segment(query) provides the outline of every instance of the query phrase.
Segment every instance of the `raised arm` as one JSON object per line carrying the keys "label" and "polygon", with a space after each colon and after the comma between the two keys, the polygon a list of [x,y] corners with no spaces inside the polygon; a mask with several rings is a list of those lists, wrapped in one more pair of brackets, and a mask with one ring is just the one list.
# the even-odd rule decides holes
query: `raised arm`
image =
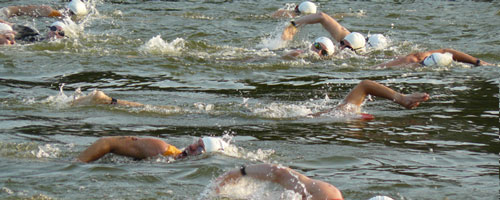
{"label": "raised arm", "polygon": [[[130,157],[137,159],[142,159],[163,154],[170,156],[177,156],[174,154],[179,154],[180,152],[175,146],[168,144],[162,140],[154,138],[139,138],[131,136],[114,136],[112,137],[105,137],[100,139],[95,142],[85,150],[78,156],[78,160],[84,162],[91,162],[96,160],[100,158],[109,153],[113,153],[119,155]],[[173,155],[167,155],[171,153]]]}
{"label": "raised arm", "polygon": [[381,84],[374,81],[368,80],[363,80],[347,95],[343,101],[343,104],[353,104],[357,106],[361,105],[365,99],[367,95],[371,95],[384,98],[395,102],[403,106],[408,109],[412,109],[418,106],[422,101],[426,101],[429,99],[429,95],[425,93],[415,93],[408,95],[404,95],[393,90]]}
{"label": "raised arm", "polygon": [[299,28],[307,24],[313,24],[320,23],[323,27],[326,30],[330,33],[333,38],[339,42],[344,39],[344,37],[351,32],[341,25],[334,19],[330,16],[322,12],[318,13],[304,16],[294,21],[293,20],[294,24],[290,24],[284,31],[282,35],[282,40],[292,40],[294,36],[298,31],[297,27]]}
{"label": "raised arm", "polygon": [[227,184],[229,184],[234,181],[243,176],[248,176],[260,180],[273,182],[279,184],[288,190],[292,190],[306,198],[308,194],[312,196],[312,199],[343,199],[340,191],[332,185],[325,182],[312,179],[289,168],[270,164],[258,164],[247,166],[243,169],[236,169],[226,173],[217,179],[217,186],[216,191],[219,192],[220,188]]}
{"label": "raised arm", "polygon": [[[390,100],[403,106],[408,109],[412,109],[418,106],[421,102],[429,100],[429,95],[426,93],[415,93],[407,95],[402,94],[395,91],[381,84],[374,81],[368,80],[363,80],[345,97],[343,101],[338,107],[312,114],[311,116],[319,116],[325,113],[327,113],[334,109],[340,109],[346,111],[352,111],[359,112],[360,107],[364,101],[367,95],[371,95],[384,98]],[[353,108],[348,105],[352,105],[356,106],[353,111]]]}

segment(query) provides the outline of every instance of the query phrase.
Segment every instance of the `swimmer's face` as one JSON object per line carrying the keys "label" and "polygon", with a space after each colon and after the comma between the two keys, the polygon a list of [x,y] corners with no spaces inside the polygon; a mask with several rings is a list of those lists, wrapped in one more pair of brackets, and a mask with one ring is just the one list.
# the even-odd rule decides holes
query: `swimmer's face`
{"label": "swimmer's face", "polygon": [[200,138],[198,141],[192,144],[185,148],[182,152],[178,157],[179,158],[184,158],[188,156],[192,156],[201,154],[205,152],[204,148],[205,150],[204,144],[202,139]]}
{"label": "swimmer's face", "polygon": [[60,38],[64,38],[65,34],[62,28],[63,27],[57,26],[50,26],[49,28],[49,32],[47,33],[47,37],[50,38],[54,38],[58,39]]}
{"label": "swimmer's face", "polygon": [[340,48],[342,49],[347,48],[352,50],[353,52],[354,50],[349,42],[345,40],[341,40],[340,43]]}
{"label": "swimmer's face", "polygon": [[15,44],[15,37],[14,33],[10,32],[8,33],[0,34],[0,45],[11,45]]}
{"label": "swimmer's face", "polygon": [[316,42],[311,45],[311,50],[317,53],[319,54],[317,55],[323,56],[327,56],[328,54],[328,53],[324,44],[319,42]]}

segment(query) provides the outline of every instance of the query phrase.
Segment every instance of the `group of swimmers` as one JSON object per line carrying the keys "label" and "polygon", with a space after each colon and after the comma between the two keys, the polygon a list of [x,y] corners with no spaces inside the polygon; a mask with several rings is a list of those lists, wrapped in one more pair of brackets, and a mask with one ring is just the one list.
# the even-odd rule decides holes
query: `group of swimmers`
{"label": "group of swimmers", "polygon": [[[350,32],[347,28],[343,26],[328,14],[321,12],[316,12],[316,6],[313,2],[306,1],[297,6],[295,10],[291,12],[277,12],[272,16],[291,17],[298,15],[302,16],[297,19],[292,20],[282,33],[282,39],[287,41],[292,40],[295,34],[303,27],[308,24],[321,24],[324,29],[329,32],[331,37],[338,43],[339,50],[348,49],[356,53],[361,53],[368,48],[378,49],[383,48],[387,45],[387,39],[381,34],[374,34],[368,37],[364,37],[360,32]],[[449,65],[454,61],[472,64],[476,66],[493,65],[467,54],[453,49],[446,48],[414,53],[400,57],[388,62],[377,65],[376,67],[419,66],[445,66]],[[336,47],[328,37],[318,37],[310,47],[311,51],[315,52],[320,56],[331,56],[335,54]],[[288,54],[291,56],[297,56],[305,51],[298,50]],[[283,14],[285,13],[294,13],[292,14]]]}
{"label": "group of swimmers", "polygon": [[[230,145],[223,139],[216,137],[202,137],[181,150],[175,146],[158,138],[126,136],[113,136],[100,138],[78,155],[77,160],[86,163],[95,161],[110,153],[130,157],[136,159],[143,159],[161,155],[171,157],[175,159],[182,159],[206,153],[222,151]],[[360,53],[366,48],[371,48],[385,43],[385,37],[379,33],[366,38],[361,33],[351,32],[330,16],[322,12],[317,12],[317,8],[314,3],[307,1],[298,5],[292,10],[281,9],[271,15],[275,17],[286,17],[294,18],[282,33],[282,39],[287,41],[292,40],[295,34],[305,25],[320,23],[339,44],[335,45],[328,37],[318,37],[309,49],[322,57],[333,56],[337,50],[348,49],[356,53]],[[342,193],[334,186],[328,183],[310,178],[289,168],[271,164],[255,164],[241,167],[230,171],[217,178],[216,185],[217,193],[224,186],[244,176],[277,183],[288,189],[311,199],[328,199],[333,200],[343,199]],[[333,108],[311,114],[310,117],[317,117],[335,110],[352,113],[360,113],[361,106],[367,95],[381,97],[392,101],[408,109],[416,108],[421,102],[427,101],[430,96],[426,93],[415,93],[407,95],[399,93],[379,83],[369,80],[364,80],[355,86],[339,105]],[[451,49],[439,49],[429,51],[410,54],[385,63],[379,64],[378,67],[390,67],[417,64],[427,66],[437,65],[442,66],[448,65],[453,61],[468,63],[478,66],[490,64],[465,53]],[[72,0],[64,11],[59,11],[47,6],[10,6],[0,9],[0,19],[7,19],[13,16],[26,15],[36,17],[67,17],[84,15],[88,13],[84,3],[79,0]],[[83,104],[140,107],[145,104],[112,98],[101,91],[95,91],[91,94],[76,99],[72,102],[75,106]],[[16,44],[15,40],[27,37],[28,28],[12,24],[4,20],[0,20],[0,44],[7,45]],[[46,38],[64,38],[64,23],[56,20],[49,28]],[[290,52],[289,56],[298,56],[305,52],[301,50]],[[391,199],[384,196],[378,196],[371,199]]]}
{"label": "group of swimmers", "polygon": [[[32,42],[36,41],[58,39],[66,37],[65,32],[67,25],[64,21],[65,17],[68,20],[77,20],[89,13],[85,3],[79,0],[71,0],[63,10],[57,10],[47,5],[28,5],[8,6],[0,9],[0,45],[12,45],[16,44],[16,41],[23,41]],[[45,36],[43,36],[35,29],[30,27],[8,22],[8,19],[15,16],[45,17],[58,19],[58,20],[49,25]]]}

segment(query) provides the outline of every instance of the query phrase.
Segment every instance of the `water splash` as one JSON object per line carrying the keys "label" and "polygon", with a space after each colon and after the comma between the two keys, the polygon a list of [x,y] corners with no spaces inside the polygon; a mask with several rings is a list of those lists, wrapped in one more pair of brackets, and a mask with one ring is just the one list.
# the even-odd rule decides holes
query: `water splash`
{"label": "water splash", "polygon": [[69,18],[65,18],[62,20],[65,25],[64,30],[65,36],[69,37],[70,38],[76,38],[80,35],[83,34],[85,23],[86,22],[77,24]]}
{"label": "water splash", "polygon": [[289,22],[287,22],[281,26],[279,26],[272,32],[266,37],[261,38],[261,42],[260,43],[256,45],[256,48],[262,49],[266,49],[275,50],[284,48],[288,45],[288,41],[285,41],[281,39],[281,36],[283,31],[283,27],[285,27],[287,26]]}
{"label": "water splash", "polygon": [[70,96],[68,96],[64,93],[63,89],[65,84],[63,83],[62,83],[59,88],[59,92],[58,94],[54,96],[50,96],[40,102],[43,103],[47,103],[55,106],[59,108],[64,108],[70,106],[74,99],[76,99],[83,95],[80,89],[81,88],[76,89],[74,93]]}
{"label": "water splash", "polygon": [[59,157],[60,151],[60,149],[59,148],[54,146],[55,145],[48,144],[46,144],[42,146],[38,146],[38,150],[35,150],[31,151],[31,155],[32,154],[37,158],[55,158]]}
{"label": "water splash", "polygon": [[143,53],[144,54],[168,55],[179,55],[181,54],[181,50],[184,49],[185,43],[184,39],[180,38],[176,38],[176,39],[169,43],[166,41],[162,39],[160,35],[157,35],[151,39],[143,45],[139,47],[139,52]]}

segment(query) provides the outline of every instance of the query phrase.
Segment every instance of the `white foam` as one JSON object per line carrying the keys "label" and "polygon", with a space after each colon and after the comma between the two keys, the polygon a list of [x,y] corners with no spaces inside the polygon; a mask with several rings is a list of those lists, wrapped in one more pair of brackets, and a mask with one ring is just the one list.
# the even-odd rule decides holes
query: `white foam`
{"label": "white foam", "polygon": [[302,195],[291,190],[284,189],[281,185],[274,183],[270,182],[262,181],[248,177],[242,177],[232,184],[228,184],[221,188],[219,195],[221,197],[226,197],[230,199],[237,199],[266,200],[283,199],[300,200],[302,199]]}
{"label": "white foam", "polygon": [[166,54],[171,55],[179,55],[181,54],[181,50],[184,49],[185,43],[184,39],[180,38],[176,38],[176,39],[169,43],[168,41],[162,39],[160,35],[151,38],[151,39],[143,45],[139,47],[139,52],[143,53],[144,54],[158,54],[162,55]]}

